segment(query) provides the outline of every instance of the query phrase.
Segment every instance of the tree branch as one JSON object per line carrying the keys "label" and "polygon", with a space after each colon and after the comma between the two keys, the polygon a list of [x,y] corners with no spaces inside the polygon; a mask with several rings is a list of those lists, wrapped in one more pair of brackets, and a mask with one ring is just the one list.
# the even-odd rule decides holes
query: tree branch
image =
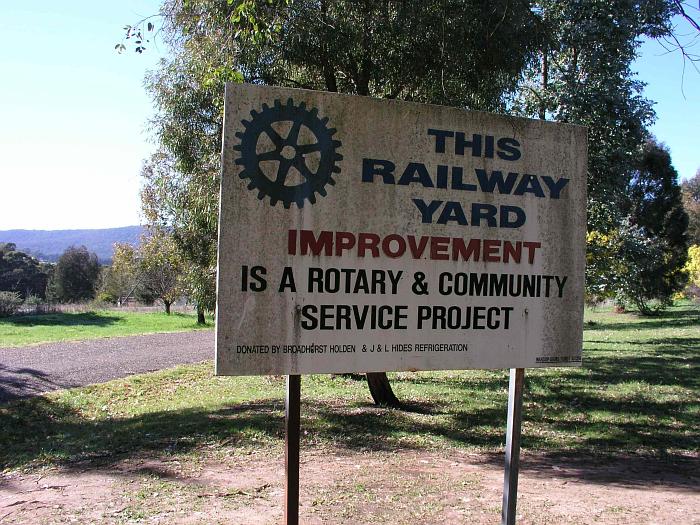
{"label": "tree branch", "polygon": [[680,15],[684,17],[696,30],[700,32],[700,26],[697,21],[692,18],[686,11],[682,1],[680,0],[674,0],[673,2],[676,6],[678,10]]}

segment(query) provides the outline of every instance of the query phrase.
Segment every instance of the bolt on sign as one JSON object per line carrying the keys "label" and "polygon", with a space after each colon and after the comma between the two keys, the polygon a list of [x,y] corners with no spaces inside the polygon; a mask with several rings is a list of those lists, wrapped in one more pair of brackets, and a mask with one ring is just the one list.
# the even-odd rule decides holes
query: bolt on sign
{"label": "bolt on sign", "polygon": [[515,368],[574,365],[581,362],[585,254],[587,142],[584,127],[460,110],[454,108],[311,91],[229,83],[226,89],[219,246],[216,363],[220,375],[285,374],[484,368]]}

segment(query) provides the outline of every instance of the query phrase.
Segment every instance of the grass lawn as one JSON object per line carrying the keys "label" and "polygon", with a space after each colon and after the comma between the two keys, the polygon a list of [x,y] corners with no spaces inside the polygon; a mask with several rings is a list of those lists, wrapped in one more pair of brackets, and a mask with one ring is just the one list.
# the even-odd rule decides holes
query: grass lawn
{"label": "grass lawn", "polygon": [[[586,312],[584,363],[580,368],[527,370],[524,404],[523,447],[526,451],[550,454],[611,456],[640,453],[661,458],[697,458],[700,441],[700,308],[686,304],[672,308],[659,317],[645,318],[603,310]],[[175,455],[239,454],[254,450],[280,451],[283,443],[284,378],[271,377],[212,377],[212,364],[201,364],[148,374],[0,405],[0,470],[70,464],[83,460],[106,461],[147,453]],[[302,383],[302,448],[316,445],[356,451],[406,449],[436,450],[453,447],[477,451],[501,451],[504,438],[508,379],[506,371],[469,371],[390,374],[397,396],[406,402],[406,411],[372,407],[365,381],[346,377],[304,376]],[[185,325],[193,322],[188,318],[180,318]]]}
{"label": "grass lawn", "polygon": [[18,316],[7,318],[0,318],[0,348],[20,346],[49,342],[76,340],[166,332],[187,331],[200,328],[196,323],[196,316],[192,314],[173,313],[169,316],[164,313],[147,313],[110,310],[79,313],[55,313],[51,314]]}

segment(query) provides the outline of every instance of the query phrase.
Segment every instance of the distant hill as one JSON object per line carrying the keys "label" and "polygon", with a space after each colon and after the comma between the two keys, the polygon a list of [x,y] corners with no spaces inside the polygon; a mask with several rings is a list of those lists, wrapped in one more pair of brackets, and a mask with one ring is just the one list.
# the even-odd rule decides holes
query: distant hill
{"label": "distant hill", "polygon": [[16,244],[18,250],[32,255],[43,261],[55,262],[68,246],[86,246],[88,250],[97,254],[100,263],[105,264],[111,262],[113,251],[113,244],[119,242],[138,243],[143,227],[139,226],[128,226],[119,228],[97,229],[63,230],[12,230],[0,231],[0,242],[8,242]]}

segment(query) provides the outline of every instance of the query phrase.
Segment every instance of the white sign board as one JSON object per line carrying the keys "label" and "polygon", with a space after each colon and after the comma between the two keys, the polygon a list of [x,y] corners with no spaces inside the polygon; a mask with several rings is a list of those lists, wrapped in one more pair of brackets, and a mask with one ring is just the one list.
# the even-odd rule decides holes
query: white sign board
{"label": "white sign board", "polygon": [[582,343],[586,210],[586,128],[461,110],[454,108],[325,93],[230,83],[226,90],[219,247],[216,364],[220,375],[285,374],[484,368],[516,368],[580,364]]}

